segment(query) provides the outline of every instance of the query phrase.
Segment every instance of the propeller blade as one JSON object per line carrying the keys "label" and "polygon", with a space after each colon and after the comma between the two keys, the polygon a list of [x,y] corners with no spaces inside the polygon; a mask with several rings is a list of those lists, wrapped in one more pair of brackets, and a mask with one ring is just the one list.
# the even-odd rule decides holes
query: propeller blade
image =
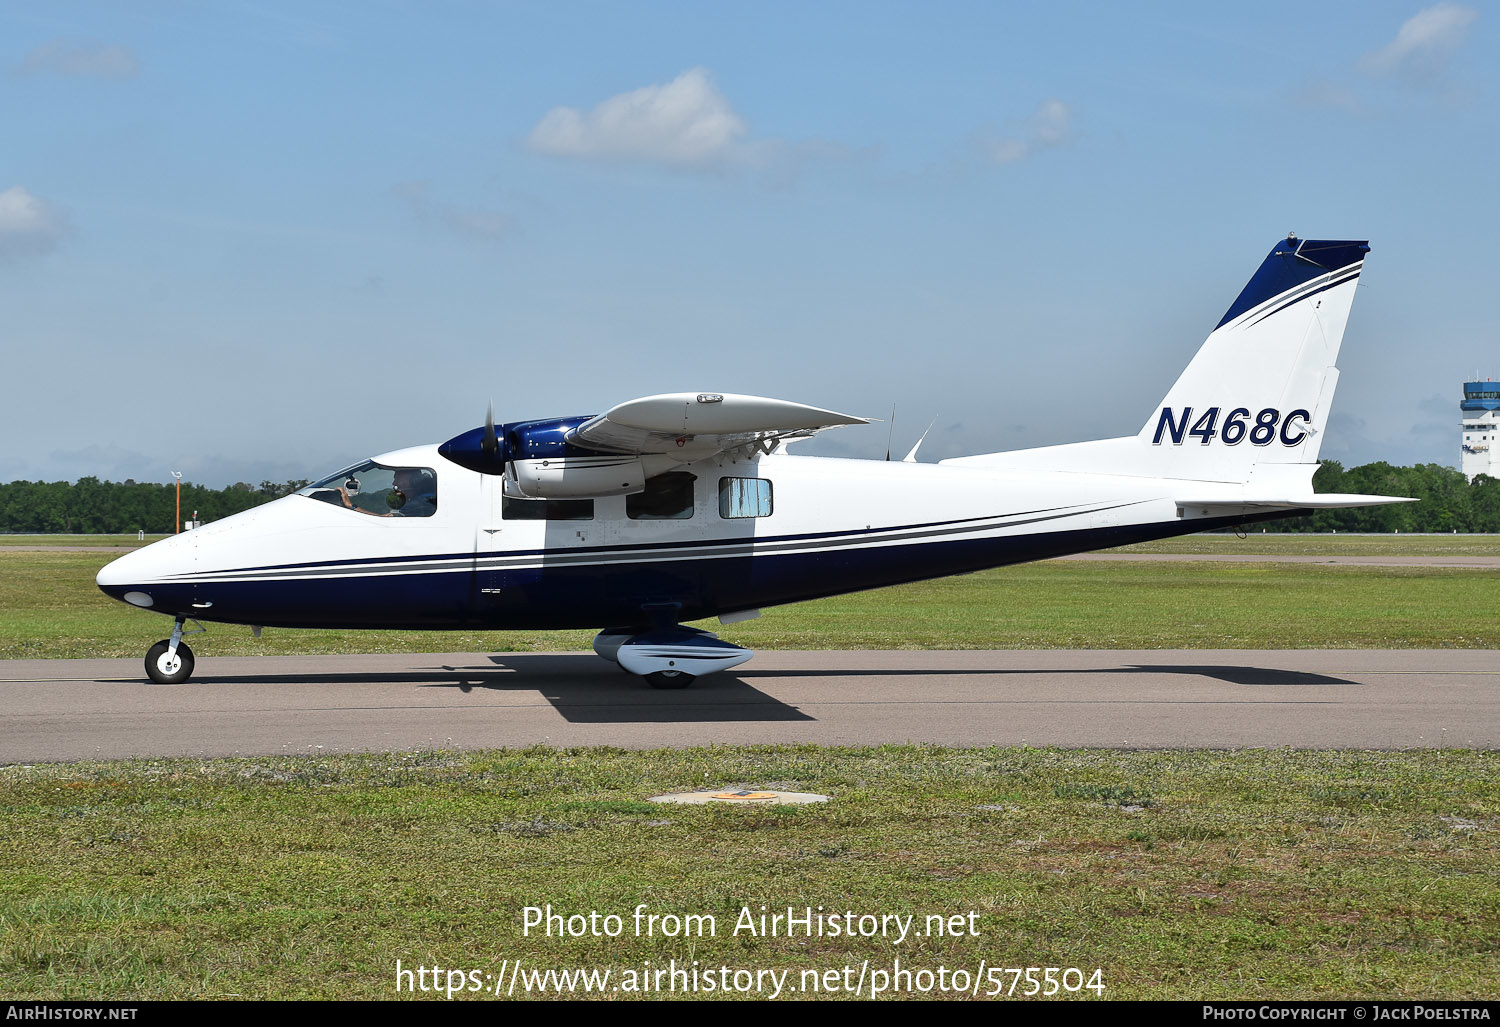
{"label": "propeller blade", "polygon": [[487,409],[483,438],[481,444],[482,451],[488,456],[493,457],[498,450],[499,446],[493,419],[493,405],[491,401]]}

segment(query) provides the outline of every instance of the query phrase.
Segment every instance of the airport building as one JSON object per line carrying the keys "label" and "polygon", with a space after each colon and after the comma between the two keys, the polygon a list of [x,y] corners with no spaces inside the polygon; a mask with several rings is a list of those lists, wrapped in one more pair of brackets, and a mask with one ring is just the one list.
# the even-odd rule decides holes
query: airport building
{"label": "airport building", "polygon": [[1464,395],[1461,405],[1462,470],[1471,482],[1480,473],[1500,478],[1500,381],[1475,381],[1464,383]]}

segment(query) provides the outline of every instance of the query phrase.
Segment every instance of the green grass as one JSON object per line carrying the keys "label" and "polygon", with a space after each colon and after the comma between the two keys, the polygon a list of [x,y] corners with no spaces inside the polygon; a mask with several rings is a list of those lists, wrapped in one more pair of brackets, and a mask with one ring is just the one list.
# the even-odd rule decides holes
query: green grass
{"label": "green grass", "polygon": [[135,533],[125,534],[45,534],[35,535],[13,534],[0,534],[0,547],[11,546],[43,546],[138,547],[168,537],[163,534],[147,534],[144,541],[139,540]]}
{"label": "green grass", "polygon": [[1123,547],[1108,552],[1134,553],[1353,556],[1481,556],[1500,557],[1500,535],[1488,534],[1417,535],[1321,534],[1285,534],[1263,533],[1253,530],[1243,538],[1224,534],[1198,534]]}
{"label": "green grass", "polygon": [[822,600],[789,609],[770,611],[760,620],[726,629],[726,635],[753,648],[956,648],[960,649],[1061,648],[1487,648],[1500,644],[1500,625],[1484,611],[1497,579],[1494,571],[1240,563],[1104,563],[1048,562]]}
{"label": "green grass", "polygon": [[[1500,647],[1500,622],[1490,615],[1496,570],[1211,562],[1115,563],[1053,561],[995,570],[773,609],[757,620],[720,629],[714,621],[701,622],[739,644],[766,649],[873,648],[1483,648]],[[97,570],[114,554],[61,551],[0,551],[0,658],[137,657],[171,627],[166,618],[108,599],[92,583]],[[257,642],[244,627],[214,625],[191,641],[197,656],[310,653],[587,650],[593,631],[475,632],[376,632],[267,629]],[[1193,544],[1218,546],[1240,541],[1231,538]]]}
{"label": "green grass", "polygon": [[[1101,968],[1108,998],[1488,998],[1500,973],[1500,894],[1493,885],[1500,840],[1500,767],[1493,753],[1082,752],[1024,749],[729,747],[673,751],[551,750],[84,764],[0,769],[0,992],[12,997],[167,998],[376,998],[393,996],[395,962],[498,971],[502,959],[524,958],[532,967],[639,967],[644,960],[791,970],[872,967],[1045,966]],[[881,939],[733,937],[731,929],[741,906],[918,915],[977,913],[978,937]],[[713,939],[523,937],[522,908],[548,903],[562,912],[714,914],[720,928]],[[640,801],[653,793],[707,786],[781,787],[833,795],[831,804],[806,807],[663,807]]]}

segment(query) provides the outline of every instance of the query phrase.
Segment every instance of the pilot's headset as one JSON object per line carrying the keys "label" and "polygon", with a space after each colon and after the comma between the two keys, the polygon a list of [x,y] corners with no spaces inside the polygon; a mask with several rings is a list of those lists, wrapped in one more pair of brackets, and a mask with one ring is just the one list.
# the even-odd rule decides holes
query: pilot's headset
{"label": "pilot's headset", "polygon": [[402,469],[402,476],[408,479],[408,490],[404,491],[396,487],[394,480],[391,488],[386,495],[386,503],[393,510],[402,509],[410,498],[435,495],[435,476],[431,470],[424,468]]}

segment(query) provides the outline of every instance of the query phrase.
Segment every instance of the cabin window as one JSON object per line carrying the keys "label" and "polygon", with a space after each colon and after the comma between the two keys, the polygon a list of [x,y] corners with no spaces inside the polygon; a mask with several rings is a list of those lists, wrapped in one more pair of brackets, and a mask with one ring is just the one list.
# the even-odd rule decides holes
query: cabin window
{"label": "cabin window", "polygon": [[719,510],[721,518],[749,518],[770,516],[772,512],[772,484],[770,480],[754,478],[722,477],[719,483]]}
{"label": "cabin window", "polygon": [[594,501],[590,499],[558,500],[512,498],[508,496],[502,496],[502,518],[506,520],[594,520]]}
{"label": "cabin window", "polygon": [[695,476],[687,472],[675,471],[659,475],[647,480],[644,491],[626,496],[626,511],[629,519],[644,520],[690,519],[694,512],[694,488]]}
{"label": "cabin window", "polygon": [[323,479],[299,491],[298,495],[310,497],[363,514],[393,518],[431,517],[437,510],[437,480],[433,468],[384,466],[371,461],[367,461]]}

